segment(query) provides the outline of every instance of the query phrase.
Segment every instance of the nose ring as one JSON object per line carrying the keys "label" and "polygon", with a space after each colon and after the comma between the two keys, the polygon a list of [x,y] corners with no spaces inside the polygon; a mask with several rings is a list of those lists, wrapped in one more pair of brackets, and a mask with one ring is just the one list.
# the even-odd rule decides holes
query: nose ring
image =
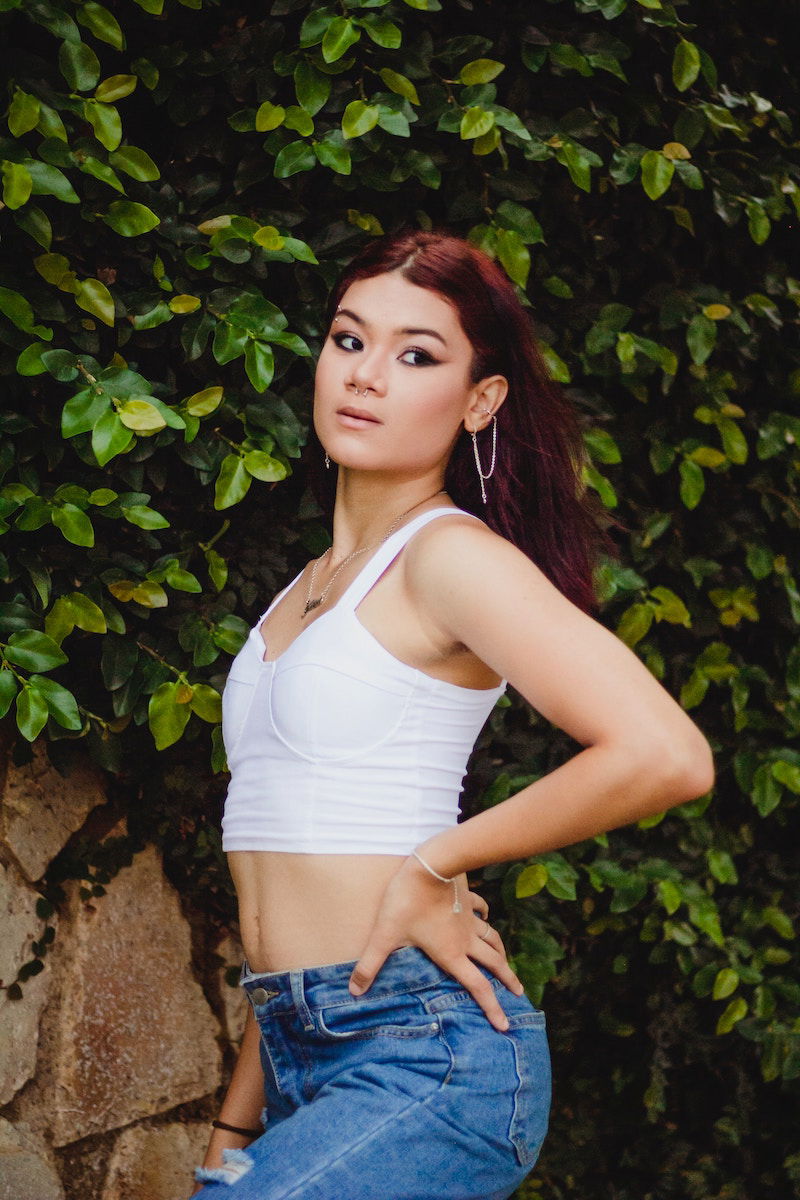
{"label": "nose ring", "polygon": [[354,385],[356,394],[365,397],[369,391],[368,387],[363,389],[363,391]]}

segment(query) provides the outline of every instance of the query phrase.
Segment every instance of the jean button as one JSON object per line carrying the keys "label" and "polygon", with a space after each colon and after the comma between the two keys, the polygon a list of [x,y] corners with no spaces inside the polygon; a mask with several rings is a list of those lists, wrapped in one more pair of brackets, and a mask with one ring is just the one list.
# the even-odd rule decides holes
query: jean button
{"label": "jean button", "polygon": [[262,987],[255,988],[250,994],[253,1004],[258,1005],[263,1005],[268,1001],[269,997],[267,990]]}

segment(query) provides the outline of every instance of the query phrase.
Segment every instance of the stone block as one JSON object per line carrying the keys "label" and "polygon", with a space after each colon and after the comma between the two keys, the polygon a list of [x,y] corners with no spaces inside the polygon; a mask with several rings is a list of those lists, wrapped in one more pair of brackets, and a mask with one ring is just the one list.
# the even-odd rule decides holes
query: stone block
{"label": "stone block", "polygon": [[156,1127],[138,1127],[126,1129],[117,1141],[109,1161],[108,1172],[100,1200],[186,1200],[195,1185],[193,1172],[204,1156],[210,1133],[209,1126],[204,1123],[193,1122],[188,1124],[173,1123]]}
{"label": "stone block", "polygon": [[219,971],[219,990],[223,1011],[223,1027],[228,1040],[238,1049],[243,1036],[248,1004],[243,990],[238,985],[232,986],[228,981],[228,974],[234,970],[238,973],[243,959],[243,952],[241,944],[237,938],[229,934],[218,944],[216,952],[223,960],[223,965]]}
{"label": "stone block", "polygon": [[76,884],[71,886],[53,954],[52,998],[43,1017],[37,1075],[16,1101],[21,1114],[36,1130],[47,1131],[56,1147],[123,1126],[216,1091],[221,1079],[220,1028],[190,968],[190,929],[180,910],[177,895],[164,876],[159,855],[151,846],[112,879],[104,896],[82,901]]}
{"label": "stone block", "polygon": [[[9,1000],[5,990],[0,991],[0,1104],[6,1104],[33,1074],[36,1060],[40,1018],[47,997],[50,980],[49,960],[45,959],[45,970],[24,982],[22,999]],[[32,955],[32,942],[40,937],[44,928],[42,920],[36,915],[37,894],[14,867],[0,865],[0,981],[5,989],[16,979],[19,969]]]}
{"label": "stone block", "polygon": [[0,1118],[0,1200],[64,1200],[64,1193],[56,1171],[48,1156],[47,1149],[23,1126],[15,1126]]}
{"label": "stone block", "polygon": [[9,762],[0,803],[0,840],[12,854],[29,880],[36,881],[42,877],[51,861],[63,847],[71,835],[80,828],[93,808],[106,801],[100,772],[87,761],[76,760],[67,776],[62,776],[49,761],[43,744],[37,742],[33,748],[33,760],[20,768]]}

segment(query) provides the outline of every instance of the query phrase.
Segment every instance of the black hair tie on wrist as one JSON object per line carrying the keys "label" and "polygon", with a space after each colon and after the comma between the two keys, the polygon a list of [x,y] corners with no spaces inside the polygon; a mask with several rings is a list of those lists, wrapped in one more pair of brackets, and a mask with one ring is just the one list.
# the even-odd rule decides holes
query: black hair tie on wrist
{"label": "black hair tie on wrist", "polygon": [[234,1133],[253,1139],[261,1136],[264,1131],[261,1129],[249,1129],[229,1124],[218,1119],[214,1119],[211,1123],[214,1128]]}

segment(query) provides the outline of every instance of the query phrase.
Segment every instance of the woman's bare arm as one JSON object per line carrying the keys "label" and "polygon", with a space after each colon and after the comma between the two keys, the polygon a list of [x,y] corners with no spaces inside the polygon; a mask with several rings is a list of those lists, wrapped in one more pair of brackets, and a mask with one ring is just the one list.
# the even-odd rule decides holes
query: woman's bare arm
{"label": "woman's bare arm", "polygon": [[[562,847],[679,804],[706,792],[714,783],[710,748],[702,733],[630,649],[604,627],[572,605],[520,551],[487,529],[466,520],[449,521],[423,531],[408,547],[404,573],[410,604],[437,630],[443,645],[463,644],[509,682],[543,715],[584,747],[571,760],[503,802],[433,837],[418,849],[430,866],[448,878],[489,864],[534,855]],[[461,935],[456,922],[445,920],[451,890],[429,877],[414,859],[408,859],[391,882],[368,945],[353,975],[354,990],[366,990],[390,951],[411,940],[467,987],[495,1024],[502,1028],[502,1014],[491,989],[472,959],[494,970],[497,965],[489,953]],[[432,921],[432,905],[440,918]]]}

